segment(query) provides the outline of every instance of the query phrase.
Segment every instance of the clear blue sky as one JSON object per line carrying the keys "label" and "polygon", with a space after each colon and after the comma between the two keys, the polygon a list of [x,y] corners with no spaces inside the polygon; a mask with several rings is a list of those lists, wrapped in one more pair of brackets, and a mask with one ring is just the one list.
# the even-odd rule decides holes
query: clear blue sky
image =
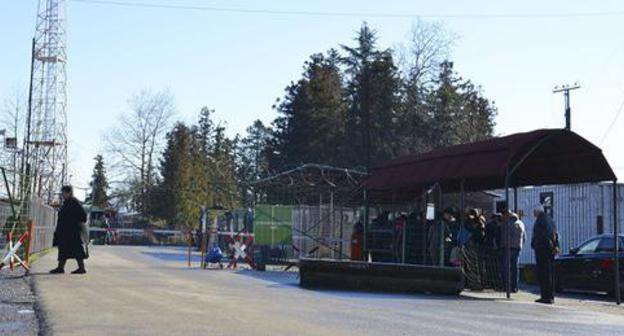
{"label": "clear blue sky", "polygon": [[[304,62],[310,54],[352,42],[354,33],[365,19],[377,31],[381,47],[392,47],[405,41],[414,18],[341,17],[238,13],[126,7],[92,4],[68,1],[68,78],[70,167],[75,185],[86,186],[90,175],[94,156],[101,151],[101,134],[116,123],[115,116],[127,109],[127,99],[141,89],[169,89],[175,96],[178,116],[181,120],[192,121],[201,107],[206,105],[217,109],[216,118],[228,123],[231,135],[241,132],[257,118],[269,123],[276,115],[270,107],[289,82],[298,78]],[[551,93],[556,84],[579,81],[583,88],[572,93],[573,129],[602,148],[620,176],[624,178],[624,153],[617,143],[624,143],[624,116],[620,117],[605,141],[601,141],[624,99],[624,14],[580,17],[530,17],[512,18],[438,17],[448,28],[460,36],[452,57],[460,74],[481,85],[486,96],[495,101],[499,109],[496,132],[504,134],[544,127],[561,127],[563,123],[563,96]],[[259,1],[141,0],[150,3],[275,10],[414,14],[439,16],[497,14],[527,14],[624,12],[624,2],[618,1],[476,1],[401,1],[327,0],[305,1],[269,0]],[[30,60],[30,40],[34,32],[36,0],[0,0],[0,98],[7,96],[15,85],[27,86]]]}

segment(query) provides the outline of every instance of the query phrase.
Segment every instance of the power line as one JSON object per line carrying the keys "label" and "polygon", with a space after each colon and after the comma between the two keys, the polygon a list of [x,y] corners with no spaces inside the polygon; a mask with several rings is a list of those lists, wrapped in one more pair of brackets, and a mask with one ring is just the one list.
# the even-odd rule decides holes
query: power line
{"label": "power line", "polygon": [[115,0],[69,0],[77,3],[107,5],[131,7],[202,11],[253,14],[284,15],[311,16],[340,17],[357,17],[380,18],[418,18],[441,19],[525,19],[558,18],[604,17],[613,16],[624,16],[624,11],[604,12],[582,12],[560,13],[531,13],[509,14],[502,13],[490,14],[420,14],[414,13],[410,14],[394,13],[347,12],[317,11],[302,11],[280,10],[238,8],[183,5],[178,5],[162,4],[146,2],[131,2]]}
{"label": "power line", "polygon": [[623,110],[624,112],[624,100],[623,100],[619,107],[619,108],[615,116],[615,117],[609,126],[602,138],[600,144],[601,147],[605,141],[616,123],[618,120],[622,112]]}

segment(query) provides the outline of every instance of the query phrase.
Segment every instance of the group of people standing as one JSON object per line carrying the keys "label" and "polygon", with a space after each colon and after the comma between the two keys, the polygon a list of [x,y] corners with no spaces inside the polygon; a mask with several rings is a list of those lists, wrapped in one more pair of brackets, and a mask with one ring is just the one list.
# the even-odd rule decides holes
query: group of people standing
{"label": "group of people standing", "polygon": [[[525,226],[519,215],[510,210],[504,205],[499,213],[492,214],[488,221],[480,209],[467,207],[462,215],[454,208],[447,208],[442,213],[440,221],[431,224],[427,236],[429,260],[432,265],[455,266],[464,268],[468,287],[474,289],[495,288],[512,292],[518,292],[519,272],[519,257],[527,239]],[[559,251],[556,227],[553,221],[545,212],[540,204],[534,210],[535,222],[530,246],[535,250],[538,280],[541,288],[541,298],[535,301],[542,303],[554,303],[554,258]]]}

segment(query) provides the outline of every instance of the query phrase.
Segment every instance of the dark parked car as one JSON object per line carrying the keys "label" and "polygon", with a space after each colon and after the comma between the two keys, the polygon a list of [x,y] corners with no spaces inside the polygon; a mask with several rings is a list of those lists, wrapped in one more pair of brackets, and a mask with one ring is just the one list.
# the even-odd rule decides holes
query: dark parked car
{"label": "dark parked car", "polygon": [[[569,289],[606,292],[612,294],[615,288],[614,281],[615,270],[614,251],[615,246],[613,235],[602,235],[591,238],[578,246],[570,250],[570,253],[558,256],[555,261],[556,273],[556,279],[555,281],[558,291]],[[620,252],[620,277],[624,283],[624,253]],[[624,235],[619,235],[620,251],[624,250]]]}

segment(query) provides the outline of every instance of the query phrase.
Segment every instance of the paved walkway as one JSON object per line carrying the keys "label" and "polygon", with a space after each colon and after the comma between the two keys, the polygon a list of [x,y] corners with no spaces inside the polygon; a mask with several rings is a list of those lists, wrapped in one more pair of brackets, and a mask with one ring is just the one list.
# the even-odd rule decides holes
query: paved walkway
{"label": "paved walkway", "polygon": [[[426,295],[403,295],[303,290],[298,287],[296,273],[288,274],[275,272],[229,271],[186,269],[184,250],[142,247],[95,247],[87,266],[89,271],[88,275],[46,275],[46,271],[54,266],[54,253],[47,255],[36,264],[34,277],[40,302],[46,317],[46,325],[54,335],[324,335],[528,335],[621,335],[624,329],[624,314],[603,312],[565,306],[544,306],[517,300],[512,301],[498,300],[493,297],[457,297]],[[68,271],[76,266],[69,261]]]}

